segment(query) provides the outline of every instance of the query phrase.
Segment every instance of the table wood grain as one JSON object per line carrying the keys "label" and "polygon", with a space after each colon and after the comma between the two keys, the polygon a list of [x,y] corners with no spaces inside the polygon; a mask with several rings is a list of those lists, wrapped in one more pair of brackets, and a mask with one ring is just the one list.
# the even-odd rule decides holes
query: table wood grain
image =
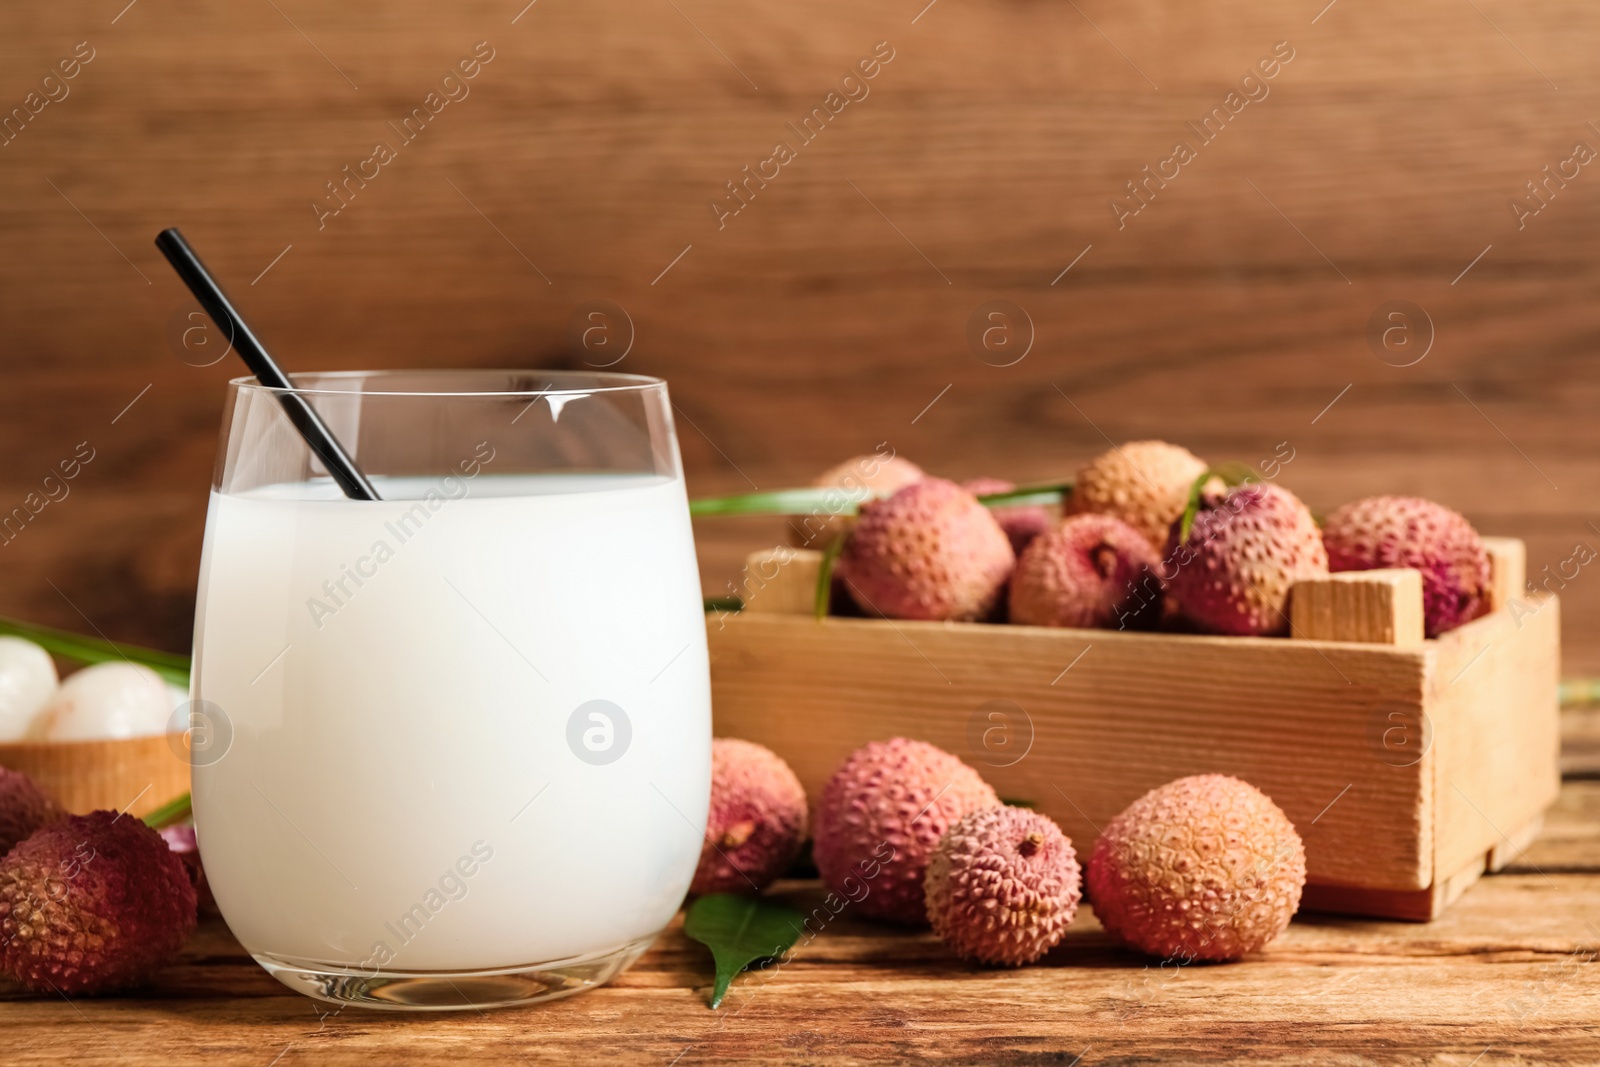
{"label": "table wood grain", "polygon": [[[0,987],[0,1061],[10,1065],[191,1064],[227,1067],[465,1062],[497,1065],[604,1062],[630,1065],[972,1063],[1092,1065],[1149,1063],[1500,1065],[1595,1063],[1600,1050],[1600,760],[1574,765],[1540,838],[1499,874],[1486,876],[1440,919],[1421,925],[1302,913],[1266,951],[1238,963],[1165,968],[1116,945],[1085,907],[1062,945],[1034,967],[1000,971],[960,963],[930,934],[883,928],[844,910],[783,966],[744,974],[719,1010],[708,1009],[709,954],[682,934],[680,917],[636,966],[608,986],[567,1000],[527,1009],[420,1016],[334,1008],[288,991],[253,963],[219,920],[206,921],[179,961],[138,995],[105,999],[37,997]],[[815,881],[784,881],[775,895],[809,912],[823,896]],[[1570,715],[1568,738],[1594,740],[1594,717]]]}

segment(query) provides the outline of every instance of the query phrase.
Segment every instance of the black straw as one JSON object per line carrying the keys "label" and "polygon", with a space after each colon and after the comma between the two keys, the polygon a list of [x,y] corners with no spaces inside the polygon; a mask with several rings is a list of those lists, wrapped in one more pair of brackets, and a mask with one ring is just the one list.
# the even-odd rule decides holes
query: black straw
{"label": "black straw", "polygon": [[308,401],[298,392],[233,306],[221,288],[177,229],[169,228],[159,234],[155,243],[179,276],[218,327],[227,332],[233,346],[249,369],[262,385],[274,390],[288,417],[347,497],[354,500],[379,500],[378,494]]}

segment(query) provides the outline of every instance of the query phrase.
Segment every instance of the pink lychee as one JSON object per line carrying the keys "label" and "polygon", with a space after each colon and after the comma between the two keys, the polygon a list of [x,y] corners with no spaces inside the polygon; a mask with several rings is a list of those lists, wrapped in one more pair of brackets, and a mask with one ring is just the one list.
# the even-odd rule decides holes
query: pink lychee
{"label": "pink lychee", "polygon": [[1268,797],[1253,786],[1229,775],[1209,774],[1182,778],[1147,792],[1107,824],[1092,853],[1087,870],[1088,895],[1096,916],[1108,932],[1144,953],[1180,961],[1233,959],[1258,950],[1283,932],[1299,906],[1306,875],[1304,846],[1292,823]]}
{"label": "pink lychee", "polygon": [[1377,496],[1344,505],[1327,517],[1322,533],[1331,572],[1391,568],[1414,568],[1422,573],[1425,629],[1427,637],[1435,637],[1487,612],[1490,569],[1487,555],[1477,532],[1462,515],[1442,505],[1415,497]]}
{"label": "pink lychee", "polygon": [[1247,483],[1223,492],[1206,489],[1188,538],[1179,545],[1179,523],[1174,522],[1162,567],[1167,590],[1182,614],[1203,631],[1233,635],[1274,635],[1286,633],[1289,625],[1288,600],[1295,581],[1328,573],[1328,562],[1322,539],[1308,508],[1289,491],[1272,484]]}
{"label": "pink lychee", "polygon": [[1011,581],[1009,596],[1010,621],[1026,625],[1087,628],[1150,629],[1159,623],[1162,613],[1162,589],[1157,575],[1160,559],[1141,532],[1116,518],[1095,513],[1072,516],[1032,542],[1019,560]]}
{"label": "pink lychee", "polygon": [[863,504],[856,527],[838,558],[838,572],[855,600],[866,612],[901,619],[942,620],[976,620],[988,616],[998,603],[1016,559],[1009,540],[995,518],[967,491],[945,479],[929,478],[901,489],[888,498]]}
{"label": "pink lychee", "polygon": [[806,797],[802,785],[787,763],[766,747],[740,739],[718,738],[712,744],[713,765],[711,799],[701,858],[689,892],[695,894],[760,891],[782,874],[794,860],[807,833]]}
{"label": "pink lychee", "polygon": [[817,803],[814,821],[814,859],[825,885],[857,904],[864,915],[907,924],[927,922],[923,883],[929,857],[948,828],[967,813],[1001,803],[992,788],[970,767],[951,754],[925,742],[898,738],[868,744],[848,756],[827,782]]}
{"label": "pink lychee", "polygon": [[992,807],[968,813],[947,831],[930,858],[925,878],[926,910],[935,933],[960,956],[982,962],[1015,966],[1035,961],[1060,942],[1076,914],[1081,888],[1080,868],[1070,841],[1049,817],[1018,807]]}

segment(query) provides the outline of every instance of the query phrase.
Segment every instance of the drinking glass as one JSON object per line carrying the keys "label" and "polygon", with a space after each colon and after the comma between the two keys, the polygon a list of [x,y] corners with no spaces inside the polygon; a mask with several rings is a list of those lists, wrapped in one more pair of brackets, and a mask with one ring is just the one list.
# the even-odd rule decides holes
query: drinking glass
{"label": "drinking glass", "polygon": [[659,379],[603,372],[384,371],[295,375],[293,382],[377,489],[379,501],[346,499],[283,412],[278,392],[244,377],[230,383],[206,527],[195,638],[192,757],[194,820],[207,879],[226,922],[252,956],[285,985],[326,1001],[390,1008],[447,1009],[525,1003],[579,992],[608,980],[636,960],[669,921],[687,891],[700,854],[710,790],[710,696],[706,640],[692,534],[667,388]]}

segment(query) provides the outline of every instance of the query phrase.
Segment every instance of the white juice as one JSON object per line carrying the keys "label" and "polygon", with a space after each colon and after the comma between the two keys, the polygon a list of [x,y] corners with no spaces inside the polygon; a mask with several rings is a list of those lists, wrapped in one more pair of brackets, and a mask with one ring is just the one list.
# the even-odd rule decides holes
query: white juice
{"label": "white juice", "polygon": [[[352,502],[325,481],[211,496],[197,625],[194,697],[217,705],[234,735],[225,755],[193,768],[198,841],[211,887],[230,928],[249,951],[284,962],[397,972],[510,968],[601,954],[654,935],[668,922],[685,895],[700,853],[710,782],[710,698],[704,625],[683,484],[677,479],[644,475],[491,475],[468,479],[373,479],[382,502]],[[593,699],[620,706],[628,722],[584,718],[569,745],[569,718]]]}

